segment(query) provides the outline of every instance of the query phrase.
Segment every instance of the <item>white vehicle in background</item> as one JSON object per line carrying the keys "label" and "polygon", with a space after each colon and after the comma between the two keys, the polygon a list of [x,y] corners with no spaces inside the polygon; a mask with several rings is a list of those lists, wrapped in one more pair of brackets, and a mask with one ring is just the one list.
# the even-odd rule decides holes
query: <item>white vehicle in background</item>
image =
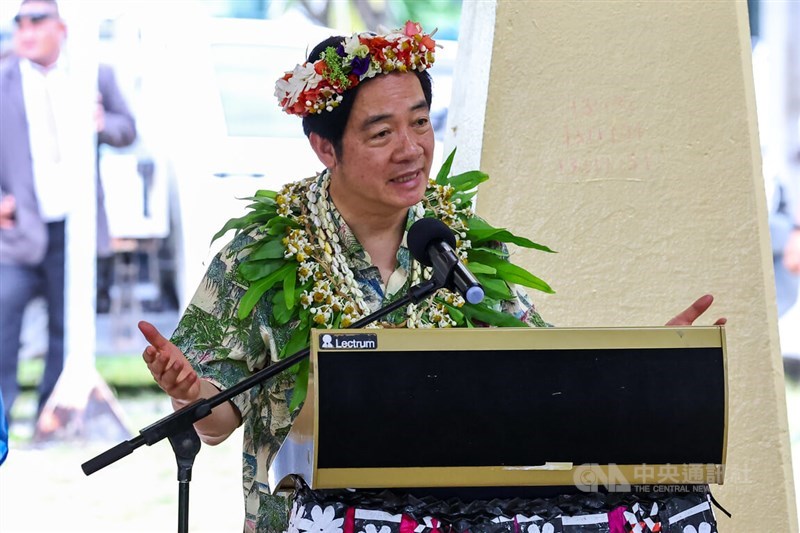
{"label": "white vehicle in background", "polygon": [[308,145],[299,120],[281,112],[273,95],[275,81],[306,54],[307,42],[317,42],[333,34],[332,30],[307,23],[245,19],[215,19],[199,17],[195,24],[185,25],[187,32],[156,36],[155,41],[164,43],[158,62],[159,72],[148,73],[158,82],[157,101],[151,102],[160,107],[159,152],[165,154],[170,178],[171,240],[175,262],[176,289],[181,308],[187,304],[204,273],[208,259],[228,240],[224,238],[210,246],[210,239],[228,219],[242,215],[247,203],[241,199],[251,196],[259,189],[279,189],[283,184],[318,172],[322,167]]}

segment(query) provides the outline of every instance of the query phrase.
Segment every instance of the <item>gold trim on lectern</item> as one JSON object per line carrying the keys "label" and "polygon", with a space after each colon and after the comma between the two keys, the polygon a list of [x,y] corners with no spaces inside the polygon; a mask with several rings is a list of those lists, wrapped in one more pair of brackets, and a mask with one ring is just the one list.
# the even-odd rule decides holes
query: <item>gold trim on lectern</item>
{"label": "gold trim on lectern", "polygon": [[[327,334],[334,335],[364,333],[377,334],[379,341],[376,348],[362,351],[366,355],[376,352],[406,350],[411,346],[417,351],[470,350],[571,349],[610,349],[643,348],[722,347],[722,328],[717,326],[691,327],[560,328],[484,328],[466,329],[462,328],[440,329],[374,329],[352,330],[312,330],[312,362],[316,365],[316,354],[320,352],[336,352],[337,350],[319,349],[318,335]],[[498,345],[497,334],[502,335],[502,345]]]}
{"label": "gold trim on lectern", "polygon": [[431,487],[538,486],[568,486],[605,487],[631,485],[690,484],[722,484],[722,469],[716,464],[668,465],[641,465],[571,465],[567,468],[529,467],[505,467],[501,466],[479,467],[403,468],[359,468],[337,469],[320,468],[316,470],[315,487],[319,489],[348,487],[357,488],[389,487],[396,488]]}

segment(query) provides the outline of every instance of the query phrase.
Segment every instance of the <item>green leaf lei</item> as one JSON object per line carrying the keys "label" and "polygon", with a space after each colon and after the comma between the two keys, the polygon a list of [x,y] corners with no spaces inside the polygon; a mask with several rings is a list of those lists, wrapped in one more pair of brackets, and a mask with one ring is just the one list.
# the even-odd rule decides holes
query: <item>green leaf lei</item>
{"label": "green leaf lei", "polygon": [[[248,287],[238,306],[238,318],[245,318],[264,295],[271,291],[272,310],[271,325],[277,328],[291,323],[293,332],[277,357],[284,358],[308,346],[311,328],[345,328],[369,313],[355,279],[341,256],[341,249],[334,231],[328,229],[326,191],[317,190],[316,177],[283,186],[280,192],[260,190],[250,199],[249,212],[242,217],[229,220],[213,238],[212,242],[231,229],[259,236],[246,249],[238,267],[238,275]],[[426,302],[408,306],[406,320],[401,324],[374,324],[368,327],[472,327],[479,326],[526,327],[526,323],[511,315],[499,311],[500,301],[513,298],[511,283],[550,293],[554,292],[548,284],[523,268],[510,263],[505,243],[552,253],[549,248],[500,228],[495,228],[472,213],[477,186],[489,177],[476,170],[449,177],[455,149],[444,163],[435,180],[431,180],[421,203],[413,207],[415,218],[436,217],[446,223],[456,234],[456,251],[483,285],[487,297],[479,304],[467,304],[458,294],[442,289]],[[297,379],[290,409],[299,405],[306,396],[308,364],[307,359],[296,367]],[[431,270],[412,260],[411,284],[432,277]]]}

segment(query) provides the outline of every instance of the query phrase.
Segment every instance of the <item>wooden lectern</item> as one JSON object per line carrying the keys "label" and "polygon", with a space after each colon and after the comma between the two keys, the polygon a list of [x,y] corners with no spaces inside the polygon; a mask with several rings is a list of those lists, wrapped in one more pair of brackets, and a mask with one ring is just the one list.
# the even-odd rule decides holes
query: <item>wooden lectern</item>
{"label": "wooden lectern", "polygon": [[311,367],[308,397],[269,471],[270,490],[276,490],[291,474],[300,475],[311,489],[360,488],[579,486],[674,484],[722,484],[726,455],[727,404],[724,327],[601,328],[542,328],[314,330],[311,337]]}

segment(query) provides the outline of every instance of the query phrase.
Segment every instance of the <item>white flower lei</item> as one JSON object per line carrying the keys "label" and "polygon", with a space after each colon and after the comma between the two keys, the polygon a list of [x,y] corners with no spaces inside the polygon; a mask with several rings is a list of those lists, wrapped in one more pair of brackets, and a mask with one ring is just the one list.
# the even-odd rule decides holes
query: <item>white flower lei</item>
{"label": "white flower lei", "polygon": [[[285,247],[284,259],[298,261],[297,278],[301,285],[313,277],[313,286],[300,295],[300,304],[309,311],[315,327],[333,328],[335,316],[341,312],[340,327],[346,328],[370,312],[362,291],[343,256],[339,237],[336,232],[328,192],[330,174],[327,170],[318,178],[312,178],[285,185],[276,197],[277,214],[295,222],[299,226],[290,231],[282,241]],[[438,185],[431,179],[424,200],[411,208],[416,219],[424,217],[426,203],[435,216],[449,225],[458,234],[456,252],[464,259],[471,243],[465,239],[464,211],[449,199],[454,189],[449,185]],[[406,309],[406,321],[402,324],[374,323],[367,327],[402,327],[417,328],[450,327],[456,325],[443,301],[456,309],[465,304],[462,296],[442,288],[437,294],[439,301],[433,298],[420,305],[409,304]],[[431,278],[432,270],[411,260],[410,284],[415,284]]]}

